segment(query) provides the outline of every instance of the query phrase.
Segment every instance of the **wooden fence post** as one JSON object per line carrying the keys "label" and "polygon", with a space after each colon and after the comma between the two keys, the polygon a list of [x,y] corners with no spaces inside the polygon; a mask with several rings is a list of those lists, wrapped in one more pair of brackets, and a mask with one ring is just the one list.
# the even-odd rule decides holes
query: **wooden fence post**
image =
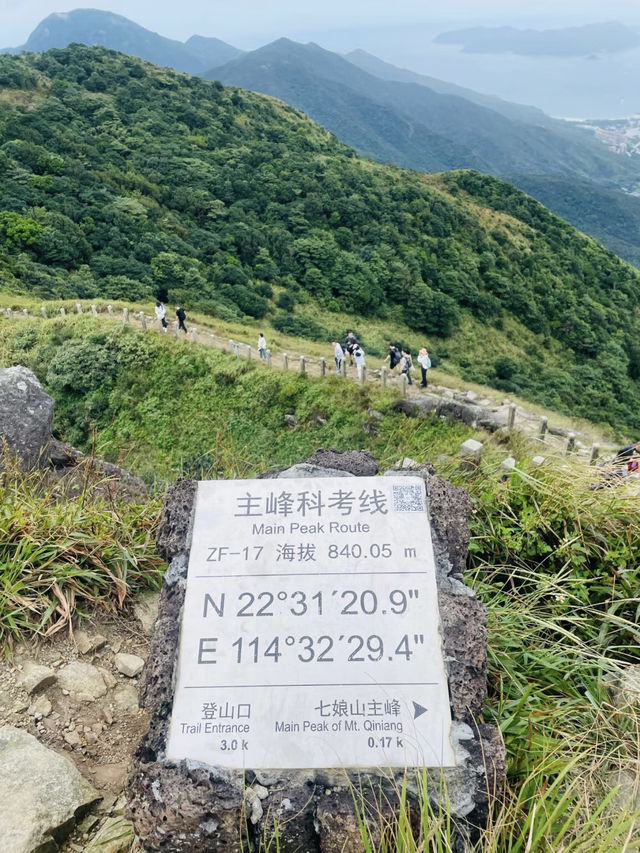
{"label": "wooden fence post", "polygon": [[283,369],[286,371],[288,368],[288,357],[287,353],[283,353],[282,355],[283,361]]}
{"label": "wooden fence post", "polygon": [[570,432],[567,438],[566,455],[570,454],[575,452],[575,441],[576,437],[574,433]]}
{"label": "wooden fence post", "polygon": [[360,375],[359,379],[360,385],[364,385],[366,382],[366,368],[363,364],[360,371]]}
{"label": "wooden fence post", "polygon": [[47,311],[45,306],[43,305],[42,305],[40,310],[43,317],[46,318],[47,316]]}
{"label": "wooden fence post", "polygon": [[113,308],[111,304],[108,304],[107,307],[108,314],[111,316],[113,315]]}
{"label": "wooden fence post", "polygon": [[76,303],[76,310],[77,314],[81,314],[83,313],[82,309],[82,305],[80,303]]}
{"label": "wooden fence post", "polygon": [[97,308],[95,304],[92,304],[91,307],[91,311],[93,316],[98,316],[98,313]]}
{"label": "wooden fence post", "polygon": [[547,432],[548,424],[548,420],[546,416],[543,416],[540,418],[539,437],[540,440],[544,441]]}
{"label": "wooden fence post", "polygon": [[304,355],[300,355],[300,372],[301,374],[305,374],[306,370],[306,360]]}
{"label": "wooden fence post", "polygon": [[139,311],[139,317],[142,329],[145,330],[147,329],[146,317],[143,311]]}
{"label": "wooden fence post", "polygon": [[320,359],[320,373],[321,377],[325,377],[326,373],[326,360],[323,356]]}
{"label": "wooden fence post", "polygon": [[382,388],[386,388],[387,386],[387,370],[386,366],[382,365],[380,373],[381,384]]}
{"label": "wooden fence post", "polygon": [[508,429],[511,430],[514,428],[515,422],[516,408],[516,404],[512,403],[509,405],[508,422]]}
{"label": "wooden fence post", "polygon": [[407,374],[402,372],[401,377],[401,395],[403,398],[406,397],[407,391]]}
{"label": "wooden fence post", "polygon": [[63,305],[60,309],[60,313],[63,317],[64,316],[66,315],[66,311],[64,306]]}
{"label": "wooden fence post", "polygon": [[589,461],[589,465],[594,465],[596,462],[599,456],[600,445],[597,443],[593,443],[592,447]]}
{"label": "wooden fence post", "polygon": [[272,367],[272,360],[271,351],[267,348],[266,355],[266,362],[268,367]]}
{"label": "wooden fence post", "polygon": [[129,310],[127,307],[123,308],[123,319],[124,323],[129,323]]}
{"label": "wooden fence post", "polygon": [[346,378],[347,374],[347,368],[346,353],[341,362],[341,374],[343,378]]}
{"label": "wooden fence post", "polygon": [[192,327],[192,332],[193,340],[194,344],[199,342],[198,330],[196,327]]}

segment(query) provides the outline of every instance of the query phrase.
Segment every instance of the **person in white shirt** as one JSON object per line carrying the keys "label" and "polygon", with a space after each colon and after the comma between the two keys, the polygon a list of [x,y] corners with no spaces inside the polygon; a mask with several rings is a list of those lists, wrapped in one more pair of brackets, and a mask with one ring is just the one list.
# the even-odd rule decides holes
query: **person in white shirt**
{"label": "person in white shirt", "polygon": [[355,344],[353,351],[353,356],[356,364],[357,374],[359,381],[362,377],[362,371],[365,365],[365,355],[362,349],[359,344]]}
{"label": "person in white shirt", "polygon": [[163,304],[158,300],[156,303],[154,310],[155,311],[155,315],[163,330],[165,332],[167,331],[166,310]]}
{"label": "person in white shirt", "polygon": [[336,368],[336,373],[340,373],[341,366],[344,356],[344,352],[342,347],[340,343],[334,341],[333,344],[334,356]]}
{"label": "person in white shirt", "polygon": [[266,340],[262,332],[260,332],[258,340],[257,347],[260,359],[266,360],[267,355],[267,347]]}
{"label": "person in white shirt", "polygon": [[417,360],[420,365],[421,371],[422,376],[421,387],[427,387],[427,371],[431,366],[431,361],[429,357],[428,352],[426,348],[421,348]]}

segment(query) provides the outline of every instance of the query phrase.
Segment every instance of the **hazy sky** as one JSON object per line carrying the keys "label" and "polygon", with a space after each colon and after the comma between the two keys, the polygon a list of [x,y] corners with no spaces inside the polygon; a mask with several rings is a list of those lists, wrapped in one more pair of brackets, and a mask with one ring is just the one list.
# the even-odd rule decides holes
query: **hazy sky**
{"label": "hazy sky", "polygon": [[363,0],[229,0],[184,0],[180,2],[161,0],[105,0],[94,2],[67,2],[63,0],[0,0],[0,46],[16,46],[25,42],[29,34],[42,19],[53,12],[63,12],[78,8],[97,8],[115,12],[163,35],[183,40],[194,34],[217,37],[243,48],[253,48],[280,35],[321,39],[322,32],[413,22],[454,24],[462,26],[468,23],[508,23],[535,26],[549,26],[617,19],[640,24],[640,5],[637,0],[613,0],[605,5],[599,0],[487,0]]}

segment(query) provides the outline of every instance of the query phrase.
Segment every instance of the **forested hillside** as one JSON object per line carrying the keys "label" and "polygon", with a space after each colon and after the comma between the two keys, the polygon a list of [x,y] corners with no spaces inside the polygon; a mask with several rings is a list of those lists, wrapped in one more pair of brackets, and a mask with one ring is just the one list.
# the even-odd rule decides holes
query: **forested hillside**
{"label": "forested hillside", "polygon": [[567,409],[581,396],[581,414],[620,425],[640,427],[637,399],[640,388],[640,278],[635,271],[508,184],[469,171],[441,176],[421,175],[364,161],[321,128],[281,102],[149,65],[107,50],[74,46],[41,54],[0,57],[0,272],[3,288],[47,298],[65,296],[150,299],[156,296],[222,317],[269,317],[273,323],[322,336],[329,332],[314,320],[315,308],[405,321],[408,327],[440,340],[442,350],[471,323],[477,334],[458,364],[474,379],[475,346],[490,352],[504,325],[522,330],[511,343],[515,357],[497,359],[485,379]]}

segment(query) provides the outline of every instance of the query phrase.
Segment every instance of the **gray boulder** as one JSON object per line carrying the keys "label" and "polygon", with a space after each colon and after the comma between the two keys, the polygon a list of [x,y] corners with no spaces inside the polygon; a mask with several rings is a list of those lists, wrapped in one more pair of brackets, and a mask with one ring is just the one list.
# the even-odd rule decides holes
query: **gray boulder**
{"label": "gray boulder", "polygon": [[0,800],[0,835],[3,853],[53,853],[59,849],[59,845],[74,827],[75,823],[100,797],[69,759],[43,746],[36,738],[24,731],[10,726],[0,727],[0,777],[2,781],[2,796]]}
{"label": "gray boulder", "polygon": [[27,469],[38,466],[47,470],[47,477],[58,483],[59,490],[72,496],[88,489],[106,498],[116,495],[130,501],[138,501],[148,493],[143,481],[118,466],[87,456],[80,451],[55,439],[51,432],[54,407],[54,401],[44,390],[35,375],[23,365],[0,370],[0,444],[5,443],[10,454],[16,457],[23,468]]}
{"label": "gray boulder", "polygon": [[87,701],[92,701],[105,695],[107,688],[103,677],[99,669],[92,665],[78,661],[73,661],[58,671],[58,683],[62,690],[66,690],[74,696],[81,697]]}
{"label": "gray boulder", "polygon": [[25,367],[17,366],[0,370],[0,440],[6,442],[9,452],[17,458],[24,467],[30,467],[39,462],[44,449],[51,438],[51,429],[54,407],[54,401],[44,390],[33,373]]}
{"label": "gray boulder", "polygon": [[403,412],[408,416],[422,418],[430,414],[434,414],[439,417],[462,422],[475,429],[483,429],[493,433],[506,425],[508,415],[506,410],[494,410],[477,405],[467,400],[459,399],[444,395],[440,397],[429,393],[419,396],[413,396],[396,401],[394,405],[395,410]]}

